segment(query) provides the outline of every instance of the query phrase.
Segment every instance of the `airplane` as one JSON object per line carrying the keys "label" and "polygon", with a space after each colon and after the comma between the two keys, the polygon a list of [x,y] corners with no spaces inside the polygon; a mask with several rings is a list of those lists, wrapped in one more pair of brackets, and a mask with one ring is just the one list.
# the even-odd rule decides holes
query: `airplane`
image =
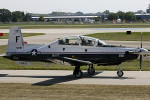
{"label": "airplane", "polygon": [[56,59],[62,61],[62,62],[66,62],[76,67],[75,68],[73,72],[73,76],[76,78],[80,78],[84,75],[80,68],[81,66],[85,65],[89,66],[87,71],[89,76],[93,76],[95,73],[94,65],[97,64],[98,66],[103,65],[118,65],[119,67],[117,73],[118,77],[122,77],[124,74],[121,66],[119,65],[123,62],[136,59],[140,56],[140,71],[142,68],[142,55],[146,55],[149,51],[146,49],[142,48],[142,41],[141,44],[141,48],[135,48],[120,46],[109,45],[104,42],[101,40],[91,37],[76,35],[78,36],[70,36],[59,39],[50,43],[46,45],[29,44],[25,44],[22,35],[21,30],[22,29],[16,26],[10,29],[10,32],[8,42],[8,47],[5,55],[1,55],[7,58],[16,61],[33,61],[50,62]]}

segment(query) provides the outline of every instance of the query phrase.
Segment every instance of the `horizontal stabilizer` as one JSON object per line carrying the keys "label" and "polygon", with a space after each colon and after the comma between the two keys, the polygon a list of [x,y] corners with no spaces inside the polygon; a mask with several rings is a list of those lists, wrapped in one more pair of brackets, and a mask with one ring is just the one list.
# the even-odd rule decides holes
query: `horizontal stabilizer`
{"label": "horizontal stabilizer", "polygon": [[0,57],[4,57],[8,56],[4,53],[5,54],[0,54]]}

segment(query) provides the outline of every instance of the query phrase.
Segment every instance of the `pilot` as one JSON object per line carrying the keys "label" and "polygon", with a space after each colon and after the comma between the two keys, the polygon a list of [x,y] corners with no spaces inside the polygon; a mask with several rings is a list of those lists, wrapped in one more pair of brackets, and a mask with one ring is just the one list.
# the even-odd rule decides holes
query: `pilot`
{"label": "pilot", "polygon": [[63,40],[59,40],[59,44],[65,44]]}
{"label": "pilot", "polygon": [[92,41],[90,40],[88,40],[88,45],[92,46]]}
{"label": "pilot", "polygon": [[69,39],[66,39],[65,42],[65,44],[69,44]]}
{"label": "pilot", "polygon": [[98,47],[103,46],[103,44],[98,41],[97,45]]}
{"label": "pilot", "polygon": [[87,44],[85,40],[83,38],[82,43],[82,45],[86,45]]}

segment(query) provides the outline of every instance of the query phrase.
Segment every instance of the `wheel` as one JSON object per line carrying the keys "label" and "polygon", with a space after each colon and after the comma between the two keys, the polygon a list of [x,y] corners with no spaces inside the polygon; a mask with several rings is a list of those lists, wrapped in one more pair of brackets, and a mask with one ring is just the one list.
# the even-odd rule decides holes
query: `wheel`
{"label": "wheel", "polygon": [[122,70],[118,70],[117,73],[118,77],[122,77],[124,74]]}
{"label": "wheel", "polygon": [[73,74],[75,78],[81,78],[83,76],[83,72],[80,70],[76,71],[78,70],[74,70]]}
{"label": "wheel", "polygon": [[93,66],[91,67],[89,67],[88,70],[88,75],[93,76],[95,74],[95,70]]}

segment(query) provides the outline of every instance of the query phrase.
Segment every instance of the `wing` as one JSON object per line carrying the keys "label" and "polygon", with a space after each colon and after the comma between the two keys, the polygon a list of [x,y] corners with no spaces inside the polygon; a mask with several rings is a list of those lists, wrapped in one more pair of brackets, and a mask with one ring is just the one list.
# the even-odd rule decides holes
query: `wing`
{"label": "wing", "polygon": [[71,64],[72,65],[87,65],[92,64],[90,61],[86,61],[72,58],[67,57],[63,57],[62,60],[67,62]]}

